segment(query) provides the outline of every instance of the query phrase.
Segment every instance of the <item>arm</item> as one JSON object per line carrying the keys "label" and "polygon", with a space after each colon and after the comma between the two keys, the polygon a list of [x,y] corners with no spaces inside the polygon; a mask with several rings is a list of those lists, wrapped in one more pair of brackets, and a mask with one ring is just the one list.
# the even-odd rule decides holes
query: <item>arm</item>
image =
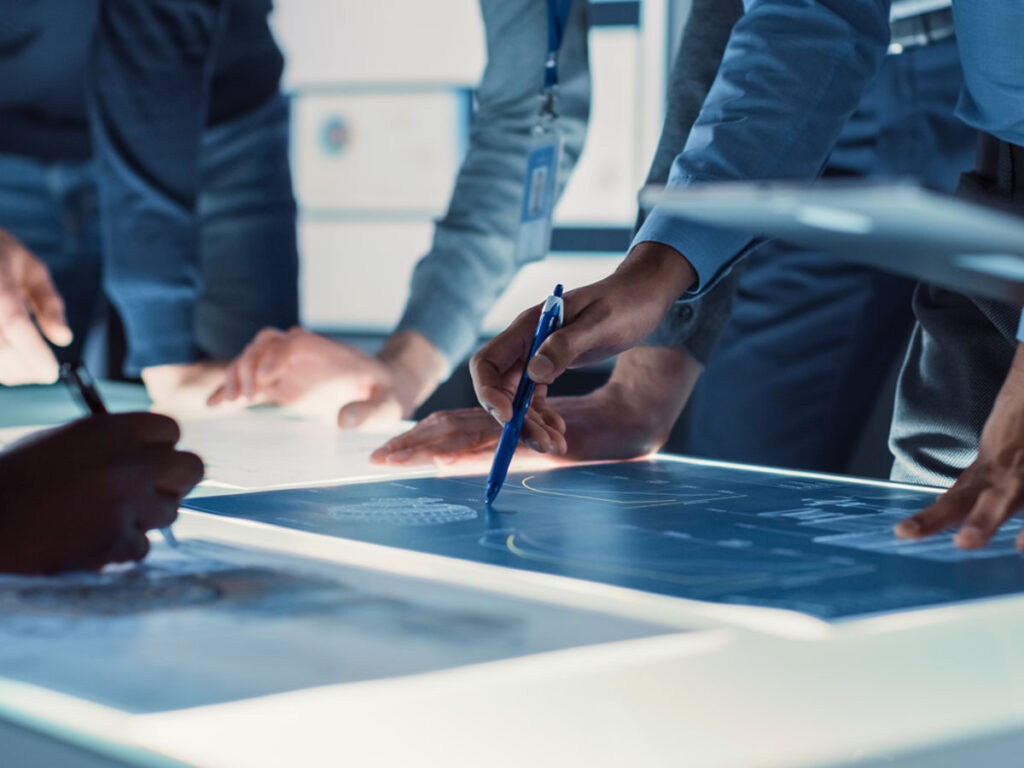
{"label": "arm", "polygon": [[[712,181],[772,179],[812,179],[819,174],[841,130],[859,102],[862,91],[881,65],[889,39],[889,0],[748,0],[747,11],[735,26],[717,76],[684,147],[674,161],[668,179],[669,187]],[[649,242],[661,244],[683,255],[696,272],[696,283],[688,288],[702,293],[716,283],[750,242],[749,236],[686,222],[655,209],[637,232],[633,245]]]}
{"label": "arm", "polygon": [[[670,186],[710,180],[773,178],[813,178],[820,170],[836,137],[885,55],[889,33],[887,0],[752,0],[729,39],[718,74],[684,149],[671,167]],[[567,368],[626,350],[651,333],[675,301],[692,287],[704,292],[723,276],[750,238],[683,222],[655,210],[639,230],[630,253],[612,276],[566,295],[566,325],[549,337],[529,366],[530,375],[540,383],[550,383]],[[511,394],[529,348],[532,314],[525,313],[473,358],[472,368],[477,396],[501,420],[511,415]]]}
{"label": "arm", "polygon": [[[515,454],[519,459],[536,457],[537,452],[554,454],[575,461],[589,461],[636,458],[658,450],[666,441],[702,370],[700,363],[681,350],[664,347],[636,347],[619,356],[608,382],[587,395],[550,398],[538,412],[531,409],[524,424],[523,439],[530,451],[522,447]],[[372,454],[374,463],[402,466],[434,462],[443,465],[486,464],[491,461],[502,427],[482,408],[435,412],[407,432],[391,440]]]}
{"label": "arm", "polygon": [[[666,184],[675,157],[680,154],[714,81],[733,28],[743,14],[743,0],[693,0],[673,67],[669,87],[665,120],[657,149],[645,184]],[[644,346],[670,346],[683,348],[697,361],[704,363],[729,318],[736,275],[734,271],[707,294],[699,299],[673,305],[655,331],[644,342]],[[642,210],[638,216],[637,228],[642,226],[645,216]]]}
{"label": "arm", "polygon": [[227,4],[216,0],[102,0],[86,78],[87,101],[94,149],[104,245],[105,281],[111,299],[125,325],[128,342],[127,373],[134,374],[147,367],[193,362],[201,357],[192,328],[200,287],[196,203],[199,183],[198,164],[201,135],[205,124],[214,54]]}
{"label": "arm", "polygon": [[[908,539],[926,537],[959,524],[954,543],[963,548],[976,548],[984,546],[1003,523],[1020,510],[1024,500],[1024,344],[1020,343],[1008,374],[982,431],[976,459],[932,506],[900,523],[895,529],[897,536]],[[1024,531],[1016,539],[1017,549],[1024,549]]]}
{"label": "arm", "polygon": [[[436,226],[432,249],[418,264],[412,277],[410,298],[396,330],[417,332],[442,353],[450,366],[461,362],[476,342],[482,320],[522,265],[514,262],[514,245],[518,230],[530,132],[536,123],[548,40],[546,6],[544,0],[480,0],[489,60],[476,93],[476,107],[471,126],[469,148],[462,164],[446,214]],[[571,13],[559,59],[558,124],[564,147],[558,190],[560,195],[581,153],[589,110],[590,87],[587,51],[587,3],[576,0]]]}
{"label": "arm", "polygon": [[[479,0],[485,28],[488,62],[477,91],[468,150],[459,172],[447,212],[437,224],[431,251],[419,261],[412,278],[410,296],[397,328],[376,358],[300,329],[262,331],[226,373],[224,385],[209,398],[210,405],[240,398],[295,404],[318,411],[336,410],[340,426],[354,427],[373,419],[409,418],[475,345],[483,317],[523,265],[515,263],[514,254],[531,131],[536,123],[548,42],[547,13],[545,0]],[[587,3],[577,0],[570,15],[559,57],[558,127],[564,144],[557,194],[561,192],[582,151],[590,97],[587,49]]]}

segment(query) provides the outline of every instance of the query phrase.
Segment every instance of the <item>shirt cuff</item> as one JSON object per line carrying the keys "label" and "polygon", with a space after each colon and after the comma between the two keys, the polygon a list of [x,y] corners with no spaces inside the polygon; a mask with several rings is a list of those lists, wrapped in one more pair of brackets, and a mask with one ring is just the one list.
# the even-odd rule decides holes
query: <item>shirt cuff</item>
{"label": "shirt cuff", "polygon": [[701,224],[669,214],[664,213],[655,208],[646,219],[634,237],[631,249],[642,242],[655,242],[670,246],[683,255],[696,272],[697,281],[686,294],[687,299],[701,296],[714,287],[740,258],[754,239],[751,234]]}
{"label": "shirt cuff", "polygon": [[458,296],[447,296],[443,288],[435,287],[429,290],[412,290],[410,296],[396,331],[414,331],[425,337],[444,357],[448,366],[443,378],[448,377],[456,366],[471,353],[478,340],[478,322],[471,311],[466,311]]}
{"label": "shirt cuff", "polygon": [[205,358],[196,343],[194,328],[195,300],[191,294],[182,296],[154,295],[136,298],[133,293],[133,301],[127,302],[113,301],[124,326],[127,346],[127,352],[123,373],[129,377],[137,377],[143,369],[151,366],[192,363]]}

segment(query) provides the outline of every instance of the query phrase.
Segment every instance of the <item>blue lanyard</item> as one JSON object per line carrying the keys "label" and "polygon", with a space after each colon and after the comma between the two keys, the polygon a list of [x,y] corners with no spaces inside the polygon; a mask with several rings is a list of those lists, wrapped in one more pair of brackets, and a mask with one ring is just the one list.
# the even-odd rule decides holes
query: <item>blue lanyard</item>
{"label": "blue lanyard", "polygon": [[549,36],[548,56],[545,65],[545,91],[551,91],[558,86],[557,57],[563,41],[565,30],[572,4],[572,0],[547,0]]}

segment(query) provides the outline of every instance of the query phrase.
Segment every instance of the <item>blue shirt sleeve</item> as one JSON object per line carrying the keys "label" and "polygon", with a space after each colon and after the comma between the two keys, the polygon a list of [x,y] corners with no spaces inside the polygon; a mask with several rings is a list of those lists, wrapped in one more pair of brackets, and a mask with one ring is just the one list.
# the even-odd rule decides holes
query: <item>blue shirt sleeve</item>
{"label": "blue shirt sleeve", "polygon": [[[447,212],[436,224],[431,251],[418,262],[412,277],[409,298],[397,330],[413,330],[425,336],[454,367],[474,348],[485,316],[522,266],[514,256],[532,128],[536,125],[548,42],[547,9],[544,0],[480,0],[487,44],[487,65],[475,95],[476,106],[471,124],[469,146],[457,177]],[[587,2],[574,1],[559,57],[558,127],[563,148],[558,191],[562,190],[581,153],[589,111],[590,89],[587,49]]]}
{"label": "blue shirt sleeve", "polygon": [[199,236],[196,206],[199,184],[199,150],[207,113],[215,52],[228,4],[214,0],[103,0],[86,74],[86,90],[99,200],[106,291],[125,325],[128,349],[125,373],[133,376],[146,366],[191,362],[201,357],[194,334],[194,315],[200,292]]}
{"label": "blue shirt sleeve", "polygon": [[[747,0],[745,14],[734,27],[717,76],[681,154],[674,161],[667,185],[671,188],[699,182],[770,179],[812,179],[820,173],[844,123],[855,110],[863,90],[882,64],[889,41],[889,0]],[[723,276],[751,242],[750,235],[687,222],[655,208],[635,236],[633,245],[648,241],[666,244],[683,254],[698,274],[692,293],[702,295]]]}

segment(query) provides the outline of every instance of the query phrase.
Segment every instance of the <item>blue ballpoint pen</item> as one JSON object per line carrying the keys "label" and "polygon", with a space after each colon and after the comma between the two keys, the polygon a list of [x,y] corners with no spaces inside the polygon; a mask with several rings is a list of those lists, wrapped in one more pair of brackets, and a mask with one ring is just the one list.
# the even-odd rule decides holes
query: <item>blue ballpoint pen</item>
{"label": "blue ballpoint pen", "polygon": [[[74,397],[93,415],[107,415],[108,411],[91,375],[81,362],[62,364],[59,375]],[[178,547],[178,543],[170,526],[159,530],[168,544],[173,547]]]}
{"label": "blue ballpoint pen", "polygon": [[[528,411],[535,387],[535,383],[528,375],[525,367],[513,401],[513,417],[504,425],[487,482],[485,498],[488,505],[492,504],[501,489],[520,438],[525,417]],[[526,361],[526,367],[539,348],[552,332],[561,327],[564,316],[563,287],[560,283],[555,288],[552,296],[548,297],[543,308],[529,355]]]}

